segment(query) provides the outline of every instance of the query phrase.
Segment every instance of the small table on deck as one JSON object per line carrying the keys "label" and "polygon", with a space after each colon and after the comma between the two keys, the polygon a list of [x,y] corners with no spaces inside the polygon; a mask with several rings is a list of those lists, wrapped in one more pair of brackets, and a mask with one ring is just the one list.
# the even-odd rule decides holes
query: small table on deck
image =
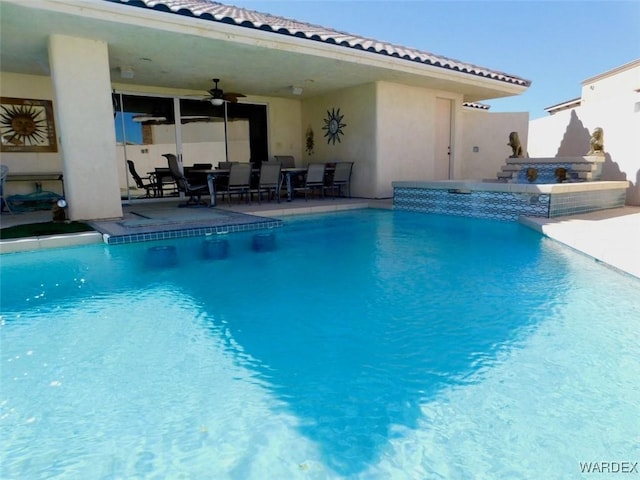
{"label": "small table on deck", "polygon": [[26,173],[22,172],[11,172],[10,170],[7,176],[6,181],[14,181],[33,182],[38,183],[41,181],[60,181],[62,186],[62,196],[65,196],[63,177],[63,173],[59,172],[30,172]]}

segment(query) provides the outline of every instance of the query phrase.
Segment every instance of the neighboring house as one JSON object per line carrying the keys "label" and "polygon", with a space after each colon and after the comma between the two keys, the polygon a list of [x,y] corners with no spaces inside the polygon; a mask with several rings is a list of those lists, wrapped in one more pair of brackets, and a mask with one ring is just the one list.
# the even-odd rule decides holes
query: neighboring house
{"label": "neighboring house", "polygon": [[546,108],[549,116],[533,120],[529,124],[528,152],[531,157],[547,157],[585,155],[589,149],[589,141],[594,128],[601,127],[604,133],[604,148],[606,156],[602,177],[603,180],[627,180],[632,183],[627,194],[627,205],[640,205],[640,59],[582,81],[582,97]]}
{"label": "neighboring house", "polygon": [[[523,93],[531,83],[515,76],[420,51],[291,20],[202,0],[32,0],[0,0],[0,92],[3,98],[2,133],[2,161],[14,172],[63,171],[71,220],[121,217],[121,191],[130,185],[125,159],[132,159],[141,174],[166,165],[162,153],[177,153],[186,165],[232,160],[261,162],[277,155],[294,155],[301,166],[311,162],[353,161],[352,195],[369,198],[391,197],[391,181],[493,177],[510,151],[506,144],[510,130],[518,130],[525,145],[528,114],[496,114],[463,105]],[[245,94],[238,102],[215,105],[204,99],[218,77],[220,90]],[[20,114],[32,115],[30,127],[19,135]],[[55,120],[55,135],[46,119],[47,100]],[[313,132],[314,149],[306,151],[307,133]]]}

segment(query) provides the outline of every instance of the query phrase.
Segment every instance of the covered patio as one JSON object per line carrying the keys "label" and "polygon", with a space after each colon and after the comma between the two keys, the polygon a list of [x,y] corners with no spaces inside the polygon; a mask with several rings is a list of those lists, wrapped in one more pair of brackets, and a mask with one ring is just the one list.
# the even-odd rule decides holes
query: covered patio
{"label": "covered patio", "polygon": [[[133,180],[128,174],[126,160],[134,161],[139,172],[146,173],[162,165],[162,154],[175,153],[186,167],[199,163],[216,164],[236,156],[239,161],[263,162],[277,155],[294,155],[297,167],[317,162],[353,161],[353,196],[373,199],[390,197],[392,180],[460,178],[475,173],[473,165],[485,165],[488,161],[501,162],[508,152],[502,141],[482,144],[470,164],[465,139],[476,124],[503,138],[517,124],[526,131],[528,114],[500,115],[497,122],[487,121],[491,114],[465,115],[469,103],[523,93],[531,82],[516,76],[418,50],[270,15],[206,1],[97,1],[88,3],[71,0],[36,2],[5,0],[0,5],[2,53],[1,93],[7,106],[26,101],[50,102],[52,108],[45,137],[49,144],[34,149],[25,144],[3,145],[3,161],[13,173],[60,172],[64,178],[64,193],[72,220],[96,220],[123,217],[121,190],[129,199]],[[131,125],[135,126],[141,138],[126,136]],[[12,183],[13,193],[23,193]],[[58,185],[44,185],[54,191]]]}

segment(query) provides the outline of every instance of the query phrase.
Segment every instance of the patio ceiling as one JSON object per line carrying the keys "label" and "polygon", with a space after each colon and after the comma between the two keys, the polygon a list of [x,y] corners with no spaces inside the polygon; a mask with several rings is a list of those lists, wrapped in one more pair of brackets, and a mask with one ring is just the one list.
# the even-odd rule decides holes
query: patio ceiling
{"label": "patio ceiling", "polygon": [[[382,81],[462,93],[466,102],[474,102],[523,93],[531,82],[513,76],[421,52],[356,37],[315,26],[203,1],[123,1],[31,0],[1,0],[0,5],[0,27],[1,63],[2,71],[38,75],[49,75],[48,36],[58,34],[101,40],[109,44],[109,56],[112,83],[163,87],[205,94],[213,85],[211,78],[221,78],[220,87],[226,91],[241,92],[249,96],[294,97],[291,86],[302,87],[302,97],[315,96],[354,86]],[[235,15],[218,18],[194,7],[220,6]],[[286,23],[276,31],[262,22],[265,18]],[[131,79],[121,78],[121,66],[130,67],[135,74]],[[158,11],[143,6],[157,6]],[[184,4],[192,5],[191,9],[184,8]]]}

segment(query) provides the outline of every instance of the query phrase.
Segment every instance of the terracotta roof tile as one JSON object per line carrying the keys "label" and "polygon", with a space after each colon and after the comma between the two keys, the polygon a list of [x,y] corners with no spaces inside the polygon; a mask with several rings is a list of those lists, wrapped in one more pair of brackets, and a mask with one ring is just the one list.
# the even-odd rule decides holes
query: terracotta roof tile
{"label": "terracotta roof tile", "polygon": [[531,82],[522,78],[423,51],[366,38],[299,21],[206,0],[104,0],[107,1],[199,18],[205,20],[218,22],[298,37],[365,51],[461,72],[528,87]]}

